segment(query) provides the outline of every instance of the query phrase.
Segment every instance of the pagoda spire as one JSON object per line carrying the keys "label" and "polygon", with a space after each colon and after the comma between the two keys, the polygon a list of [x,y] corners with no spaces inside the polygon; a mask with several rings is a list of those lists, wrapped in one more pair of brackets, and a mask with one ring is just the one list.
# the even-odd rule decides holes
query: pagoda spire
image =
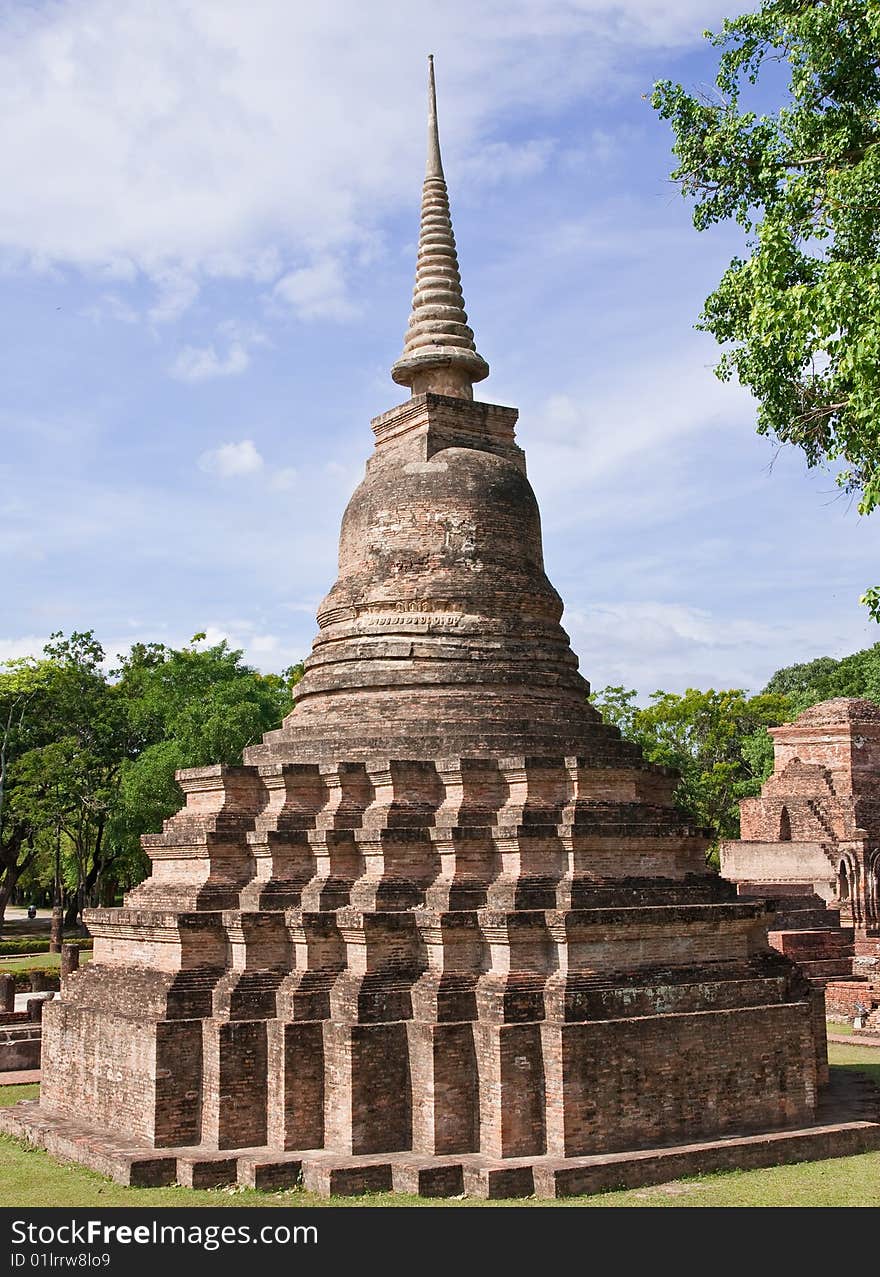
{"label": "pagoda spire", "polygon": [[473,331],[467,324],[447,190],[441,159],[437,118],[433,55],[429,55],[428,136],[426,173],[423,188],[416,280],[411,313],[402,354],[391,370],[394,382],[410,387],[413,395],[431,392],[472,400],[472,384],[488,376],[489,366],[476,351]]}

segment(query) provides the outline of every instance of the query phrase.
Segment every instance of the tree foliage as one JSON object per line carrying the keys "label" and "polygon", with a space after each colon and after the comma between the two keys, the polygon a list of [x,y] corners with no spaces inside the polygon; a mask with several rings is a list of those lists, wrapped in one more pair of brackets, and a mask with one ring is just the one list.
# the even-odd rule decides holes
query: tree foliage
{"label": "tree foliage", "polygon": [[204,635],[196,635],[189,646],[176,650],[160,644],[136,644],[117,670],[119,692],[128,702],[129,719],[137,731],[139,746],[136,756],[124,765],[113,830],[116,843],[134,867],[145,867],[139,843],[141,833],[160,828],[163,820],[179,809],[181,797],[173,776],[177,769],[220,762],[240,764],[244,748],[259,741],[264,732],[278,725],[290,706],[290,691],[302,674],[302,666],[294,666],[280,674],[261,674],[242,663],[242,652],[229,647],[225,641],[203,648]]}
{"label": "tree foliage", "polygon": [[689,689],[683,694],[656,691],[645,708],[637,704],[635,691],[610,686],[594,694],[591,698],[604,717],[619,727],[623,735],[639,744],[650,761],[674,768],[680,775],[674,802],[692,821],[712,831],[714,844],[721,838],[738,837],[739,799],[757,793],[772,769],[772,742],[765,728],[784,722],[791,712],[788,697],[777,693],[764,693],[749,697],[743,690],[703,691]]}
{"label": "tree foliage", "polygon": [[[736,375],[757,397],[759,432],[802,448],[809,465],[833,463],[842,489],[857,495],[859,512],[869,514],[880,502],[880,171],[880,2],[876,0],[764,0],[756,12],[726,21],[718,34],[705,33],[720,53],[714,94],[705,97],[666,80],[655,85],[651,105],[672,125],[677,166],[672,176],[693,204],[693,221],[698,230],[732,218],[745,230],[748,254],[733,259],[704,307],[698,326],[712,333],[725,348],[716,372],[724,380]],[[871,587],[862,598],[880,620],[880,588]],[[759,111],[761,98],[772,100],[775,109]]]}
{"label": "tree foliage", "polygon": [[814,703],[838,697],[864,698],[880,702],[880,643],[837,660],[827,657],[821,657],[809,662],[786,667],[776,672],[768,683],[766,691],[784,694],[791,702],[793,716]]}
{"label": "tree foliage", "polygon": [[20,877],[35,860],[37,853],[37,828],[26,798],[26,788],[22,782],[22,764],[30,751],[47,740],[40,712],[45,699],[47,672],[46,663],[27,658],[8,661],[0,670],[0,919]]}
{"label": "tree foliage", "polygon": [[590,698],[606,719],[616,725],[626,738],[639,744],[648,760],[674,768],[681,777],[674,796],[676,805],[694,822],[710,829],[715,840],[739,836],[739,799],[756,794],[773,769],[773,742],[766,728],[790,721],[811,705],[837,697],[863,698],[880,702],[880,643],[839,659],[825,656],[776,670],[761,693],[751,696],[741,689],[722,691],[689,689],[683,694],[655,691],[646,706],[639,705],[636,691],[617,686],[603,688]]}
{"label": "tree foliage", "polygon": [[202,634],[181,650],[155,644],[136,644],[112,674],[107,674],[104,650],[91,633],[53,634],[41,657],[9,662],[0,668],[0,922],[11,894],[21,883],[36,891],[52,882],[59,862],[71,924],[84,903],[113,898],[119,885],[133,885],[148,868],[139,843],[140,833],[158,829],[183,800],[174,780],[175,769],[215,762],[240,763],[243,749],[279,723],[290,706],[290,690],[301,674],[301,666],[265,676],[243,663],[242,653],[223,643],[205,647]]}

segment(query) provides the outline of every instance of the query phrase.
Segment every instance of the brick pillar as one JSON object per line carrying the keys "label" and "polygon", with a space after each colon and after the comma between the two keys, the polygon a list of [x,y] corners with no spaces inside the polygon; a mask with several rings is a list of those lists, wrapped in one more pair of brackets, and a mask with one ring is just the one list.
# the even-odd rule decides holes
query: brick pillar
{"label": "brick pillar", "polygon": [[540,1024],[478,1024],[475,1028],[480,1095],[480,1151],[491,1157],[517,1157],[543,1154],[546,1149],[545,1113],[545,1087]]}
{"label": "brick pillar", "polygon": [[222,1021],[210,1020],[203,1023],[204,1070],[202,1116],[202,1141],[209,1149],[229,1149],[265,1145],[267,1138],[267,1021]]}
{"label": "brick pillar", "polygon": [[247,840],[255,860],[255,877],[243,889],[240,901],[242,909],[279,909],[298,906],[302,889],[314,875],[314,860],[307,832],[315,828],[317,814],[327,803],[327,791],[316,764],[264,764],[257,769],[268,794],[267,803],[256,819],[255,829],[247,832]]}
{"label": "brick pillar", "polygon": [[460,828],[437,828],[430,831],[435,854],[439,857],[440,870],[434,881],[426,890],[425,903],[427,908],[440,911],[477,909],[486,904],[488,886],[500,872],[501,859],[488,827],[464,827]]}
{"label": "brick pillar", "polygon": [[203,1020],[165,1020],[155,1025],[155,1082],[154,1103],[151,1114],[152,1140],[157,1147],[169,1147],[199,1143],[201,1128],[203,1033]]}
{"label": "brick pillar", "polygon": [[14,1011],[15,999],[15,980],[13,975],[9,973],[2,973],[0,976],[0,1011],[5,1012],[10,1012]]}
{"label": "brick pillar", "polygon": [[444,799],[433,818],[438,830],[495,826],[497,813],[508,798],[508,788],[500,773],[498,763],[492,759],[455,758],[438,762],[437,769],[444,788]]}
{"label": "brick pillar", "polygon": [[497,813],[496,848],[501,860],[501,872],[488,889],[487,902],[493,909],[551,909],[557,906],[556,888],[568,869],[568,855],[557,830],[563,810],[571,795],[572,783],[562,761],[544,758],[512,758],[500,762],[501,774],[508,790],[507,800]]}
{"label": "brick pillar", "polygon": [[64,943],[61,949],[61,979],[63,980],[73,972],[79,969],[80,955],[80,951],[77,945]]}
{"label": "brick pillar", "polygon": [[408,1025],[413,1117],[413,1152],[432,1154],[449,1154],[479,1151],[479,1107],[476,1058],[472,1023],[476,1015],[475,987],[482,968],[482,940],[475,913],[466,911],[439,913],[418,910],[414,915],[428,966],[411,989],[413,1021]]}
{"label": "brick pillar", "polygon": [[55,905],[52,909],[49,949],[51,953],[61,952],[63,940],[63,908],[59,905]]}
{"label": "brick pillar", "polygon": [[310,851],[314,861],[314,875],[303,888],[301,894],[301,907],[308,911],[318,913],[346,906],[350,901],[351,886],[361,875],[363,865],[361,855],[352,830],[338,829],[327,829],[309,833]]}
{"label": "brick pillar", "polygon": [[323,1025],[318,1021],[285,1023],[274,1019],[268,1023],[268,1143],[273,1147],[288,1150],[318,1149],[324,1145],[324,1064]]}
{"label": "brick pillar", "polygon": [[325,1080],[325,1146],[333,1151],[355,1154],[384,1153],[409,1149],[411,1145],[411,1110],[407,1026],[405,1022],[369,1024],[345,1024],[324,1022]]}
{"label": "brick pillar", "polygon": [[545,1100],[546,1089],[541,1028],[545,1016],[544,989],[556,963],[555,947],[543,911],[497,912],[487,908],[477,914],[482,938],[488,950],[487,972],[478,980],[476,995],[479,1022],[474,1028],[480,1091],[480,1152],[495,1157],[516,1157],[542,1154],[546,1151]]}
{"label": "brick pillar", "polygon": [[827,1085],[829,1078],[829,1070],[827,1044],[826,1001],[824,988],[813,986],[810,991],[810,1000],[812,1027],[816,1050],[817,1083],[821,1086]]}
{"label": "brick pillar", "polygon": [[355,834],[363,859],[363,874],[351,889],[351,904],[365,910],[404,909],[424,903],[426,889],[439,874],[442,865],[430,839],[436,812],[443,800],[444,788],[434,763],[391,760],[387,763],[367,767],[374,795],[373,801],[363,814],[363,827]]}
{"label": "brick pillar", "polygon": [[351,889],[351,904],[363,910],[401,910],[418,906],[425,901],[425,891],[440,873],[440,860],[427,827],[358,830],[355,835],[363,860],[364,872]]}
{"label": "brick pillar", "polygon": [[412,1017],[412,986],[424,968],[424,958],[413,914],[409,911],[365,914],[352,906],[337,913],[337,921],[346,952],[346,968],[330,990],[331,1023],[324,1024],[326,1148],[355,1154],[404,1150],[411,1147],[411,1105],[407,1021]]}
{"label": "brick pillar", "polygon": [[415,1153],[444,1155],[479,1151],[479,1101],[476,1057],[472,1023],[434,1024],[410,1022],[408,1026],[410,1065],[410,1083],[412,1090],[412,1148]]}

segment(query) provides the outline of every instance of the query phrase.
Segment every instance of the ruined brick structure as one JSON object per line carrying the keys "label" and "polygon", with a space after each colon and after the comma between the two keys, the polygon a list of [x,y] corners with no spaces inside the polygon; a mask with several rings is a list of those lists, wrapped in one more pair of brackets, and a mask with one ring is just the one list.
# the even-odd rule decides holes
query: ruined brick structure
{"label": "ruined brick structure", "polygon": [[792,723],[770,729],[774,742],[774,771],[759,796],[741,802],[741,840],[721,844],[722,874],[736,882],[742,898],[760,896],[775,900],[778,909],[770,933],[771,944],[799,962],[813,981],[824,985],[830,1012],[850,1017],[859,1003],[871,1011],[869,1019],[880,1029],[880,704],[860,699],[836,698],[808,708]]}
{"label": "ruined brick structure", "polygon": [[674,781],[596,714],[560,621],[563,605],[544,573],[538,510],[514,436],[515,410],[472,400],[472,384],[489,373],[467,324],[437,138],[432,79],[429,151],[412,319],[393,377],[412,397],[373,422],[377,447],[343,517],[337,581],[318,611],[319,630],[291,715],[236,767],[206,767],[179,774],[187,806],[145,843],[153,874],[117,908],[90,912],[95,961],[66,978],[62,999],[46,1008],[42,1101],[0,1120],[51,1148],[131,1181],[280,1184],[296,1180],[324,1192],[396,1187],[424,1193],[551,1194],[647,1180],[714,1165],[756,1164],[868,1147],[880,1128],[869,1120],[842,1124],[816,1110],[825,1073],[823,1005],[795,966],[767,945],[766,910],[705,869],[706,836],[684,824],[670,802]]}

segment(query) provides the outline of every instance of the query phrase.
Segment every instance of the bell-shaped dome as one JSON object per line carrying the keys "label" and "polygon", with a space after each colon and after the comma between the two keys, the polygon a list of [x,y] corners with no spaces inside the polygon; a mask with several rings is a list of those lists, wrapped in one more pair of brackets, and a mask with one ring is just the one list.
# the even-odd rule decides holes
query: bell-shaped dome
{"label": "bell-shaped dome", "polygon": [[614,748],[619,734],[603,724],[588,702],[589,691],[560,622],[563,604],[544,573],[539,510],[514,435],[515,409],[473,401],[471,384],[489,374],[467,324],[438,139],[432,64],[430,70],[428,154],[414,301],[403,355],[391,371],[395,381],[412,387],[412,399],[373,421],[377,447],[342,519],[338,579],[318,610],[319,633],[295,694],[295,707],[281,728],[247,753],[250,761],[383,755],[416,759],[458,755],[591,754]]}

